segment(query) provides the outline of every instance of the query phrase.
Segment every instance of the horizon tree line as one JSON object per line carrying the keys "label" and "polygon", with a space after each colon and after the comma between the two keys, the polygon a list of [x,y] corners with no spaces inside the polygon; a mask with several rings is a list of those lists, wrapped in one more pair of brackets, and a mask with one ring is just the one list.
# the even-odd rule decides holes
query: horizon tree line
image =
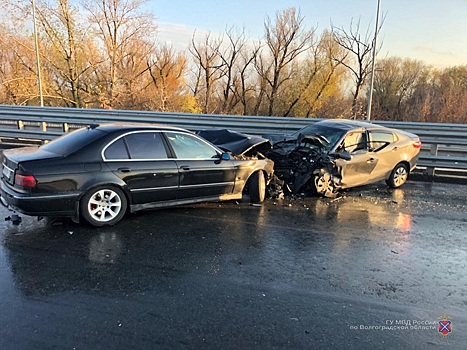
{"label": "horizon tree line", "polygon": [[[333,26],[318,33],[318,28],[308,26],[300,10],[292,7],[277,12],[274,18],[265,17],[263,37],[255,40],[248,37],[245,28],[228,27],[221,35],[193,33],[189,47],[186,51],[178,51],[171,45],[157,41],[157,24],[153,13],[144,10],[145,0],[35,0],[42,79],[45,105],[78,108],[102,108],[214,114],[253,115],[316,118],[365,118],[367,85],[374,43],[371,31],[361,32],[360,20],[351,19],[349,28]],[[378,59],[373,93],[372,118],[382,120],[418,121],[467,123],[467,65],[437,70],[421,61],[397,57]],[[5,19],[0,26],[0,104],[38,105],[37,69],[33,35],[30,22],[31,3],[8,0],[1,4]]]}

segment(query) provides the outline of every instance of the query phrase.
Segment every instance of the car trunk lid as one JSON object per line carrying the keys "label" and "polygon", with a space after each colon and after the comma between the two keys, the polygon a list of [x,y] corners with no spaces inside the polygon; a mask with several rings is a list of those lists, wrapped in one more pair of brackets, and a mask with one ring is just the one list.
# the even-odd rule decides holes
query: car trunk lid
{"label": "car trunk lid", "polygon": [[25,162],[46,159],[54,158],[59,156],[53,153],[42,150],[39,146],[34,146],[32,147],[27,147],[7,150],[3,151],[2,172],[2,177],[4,181],[11,185],[15,184],[14,183],[15,175],[19,167],[19,165]]}

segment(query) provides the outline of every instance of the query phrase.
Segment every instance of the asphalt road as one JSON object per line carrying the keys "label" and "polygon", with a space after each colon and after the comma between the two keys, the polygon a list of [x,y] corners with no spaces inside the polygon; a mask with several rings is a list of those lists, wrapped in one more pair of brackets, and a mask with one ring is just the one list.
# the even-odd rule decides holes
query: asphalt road
{"label": "asphalt road", "polygon": [[[465,349],[467,345],[467,186],[410,182],[400,190],[390,190],[381,184],[347,191],[342,198],[334,200],[317,198],[269,200],[261,206],[252,206],[247,203],[204,204],[139,213],[126,218],[115,227],[95,229],[65,220],[38,219],[24,216],[20,224],[2,220],[12,214],[0,208],[0,349],[355,349]],[[446,336],[440,334],[438,327],[441,319],[449,320],[452,332]]]}

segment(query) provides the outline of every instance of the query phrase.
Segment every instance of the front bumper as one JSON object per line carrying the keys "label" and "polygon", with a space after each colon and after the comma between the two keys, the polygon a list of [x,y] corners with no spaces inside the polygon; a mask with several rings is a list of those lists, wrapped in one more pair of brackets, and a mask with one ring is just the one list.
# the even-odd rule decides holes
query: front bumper
{"label": "front bumper", "polygon": [[0,200],[1,204],[8,208],[30,216],[74,216],[81,193],[69,193],[47,194],[25,194],[16,192],[10,188],[2,181],[0,183]]}

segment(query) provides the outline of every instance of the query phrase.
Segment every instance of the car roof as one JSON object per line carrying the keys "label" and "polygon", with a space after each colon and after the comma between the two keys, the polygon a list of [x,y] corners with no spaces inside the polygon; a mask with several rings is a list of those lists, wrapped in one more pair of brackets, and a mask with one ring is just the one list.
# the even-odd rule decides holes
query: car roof
{"label": "car roof", "polygon": [[360,128],[371,129],[388,129],[388,128],[378,125],[362,121],[342,119],[327,119],[316,122],[315,125],[325,126],[340,130],[347,131]]}
{"label": "car roof", "polygon": [[185,129],[166,125],[160,124],[136,123],[104,123],[106,124],[101,124],[89,125],[90,128],[99,130],[108,133],[124,130],[127,131],[153,130],[168,131],[179,131],[192,133]]}

